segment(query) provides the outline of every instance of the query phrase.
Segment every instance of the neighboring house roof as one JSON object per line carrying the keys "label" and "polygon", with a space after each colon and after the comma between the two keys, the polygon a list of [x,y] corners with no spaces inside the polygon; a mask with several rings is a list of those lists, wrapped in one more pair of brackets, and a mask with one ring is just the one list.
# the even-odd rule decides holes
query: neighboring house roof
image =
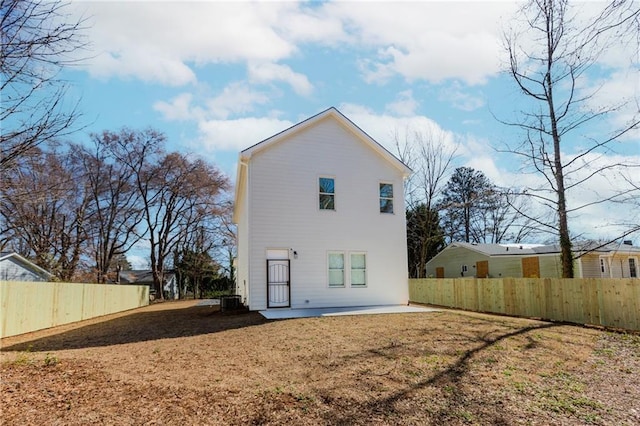
{"label": "neighboring house roof", "polygon": [[54,275],[46,270],[40,267],[34,263],[14,252],[0,252],[0,262],[7,260],[11,261],[32,272],[32,273],[41,277],[47,281],[53,279]]}
{"label": "neighboring house roof", "polygon": [[[237,175],[235,191],[235,200],[238,200],[242,184],[246,178],[246,165],[252,156],[273,146],[297,133],[309,128],[323,120],[330,117],[334,119],[376,153],[388,162],[393,167],[399,170],[406,179],[412,172],[410,168],[386,149],[334,107],[331,107],[319,113],[272,136],[247,148],[240,152],[237,170]],[[234,209],[234,219],[235,217],[235,207]]]}
{"label": "neighboring house roof", "polygon": [[[481,244],[461,242],[455,242],[448,245],[445,249],[460,247],[469,249],[488,256],[512,256],[517,255],[530,256],[546,254],[557,254],[561,252],[559,244],[548,245],[536,244]],[[593,241],[582,241],[572,243],[573,252],[579,254],[590,252],[605,254],[612,254],[617,252],[634,253],[640,254],[640,247],[636,247],[628,244],[612,243],[604,244]]]}
{"label": "neighboring house roof", "polygon": [[[120,272],[120,282],[123,284],[138,284],[136,285],[153,284],[153,274],[151,270],[127,270]],[[174,274],[171,272],[165,272],[165,281],[167,282],[174,278]]]}

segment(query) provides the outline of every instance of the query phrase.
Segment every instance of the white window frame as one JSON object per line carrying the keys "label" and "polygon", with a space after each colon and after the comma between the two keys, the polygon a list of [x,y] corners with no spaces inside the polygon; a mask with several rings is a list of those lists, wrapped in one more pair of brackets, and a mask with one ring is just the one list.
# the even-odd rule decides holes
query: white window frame
{"label": "white window frame", "polygon": [[[350,287],[357,288],[365,288],[368,286],[368,282],[367,253],[363,251],[350,251],[348,256],[349,260],[349,279]],[[352,255],[364,255],[364,284],[353,284],[353,274],[352,274],[354,270],[352,264]]]}
{"label": "white window frame", "polygon": [[[394,214],[395,210],[394,195],[394,184],[391,182],[380,181],[379,184],[378,188],[379,208],[379,213],[384,214]],[[383,197],[381,192],[382,188],[380,187],[383,185],[390,185],[391,187],[391,197]],[[382,211],[382,207],[381,202],[384,200],[390,200],[391,202],[391,207],[392,207],[390,212],[384,211]]]}
{"label": "white window frame", "polygon": [[[629,277],[632,278],[637,278],[639,277],[638,264],[638,258],[634,256],[628,258],[627,264],[629,268]],[[631,263],[633,263],[634,267],[634,274],[632,274]],[[636,274],[635,275],[635,276],[632,275]]]}
{"label": "white window frame", "polygon": [[608,259],[603,256],[599,256],[600,262],[601,279],[602,278],[610,278],[612,277],[611,273],[612,274],[610,266]]}
{"label": "white window frame", "polygon": [[[329,288],[346,288],[346,280],[347,260],[347,256],[345,251],[333,250],[327,252],[327,266],[326,271],[327,269],[327,284]],[[331,255],[342,255],[343,259],[342,280],[342,285],[331,284],[331,275],[332,267],[331,269],[330,259]],[[338,270],[337,268],[332,270]]]}
{"label": "white window frame", "polygon": [[[323,175],[319,175],[316,181],[317,195],[316,203],[317,201],[317,206],[318,210],[323,211],[336,211],[336,180],[335,176]],[[333,193],[320,192],[320,179],[329,179],[333,180]],[[320,197],[323,195],[328,195],[333,197],[333,208],[329,209],[330,208],[321,208]]]}

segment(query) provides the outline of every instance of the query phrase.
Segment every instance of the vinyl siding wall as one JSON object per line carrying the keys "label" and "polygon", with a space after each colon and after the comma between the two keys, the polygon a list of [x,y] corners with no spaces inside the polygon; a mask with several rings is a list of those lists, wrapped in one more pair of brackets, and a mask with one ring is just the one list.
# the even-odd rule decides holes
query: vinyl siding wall
{"label": "vinyl siding wall", "polygon": [[24,266],[13,260],[11,257],[4,259],[0,262],[0,279],[4,281],[19,281],[40,282],[46,280],[41,275],[24,267]]}
{"label": "vinyl siding wall", "polygon": [[603,276],[600,269],[600,256],[597,254],[586,254],[588,255],[581,256],[578,260],[581,266],[581,278],[599,278]]}
{"label": "vinyl siding wall", "polygon": [[[426,265],[426,273],[427,277],[436,277],[436,267],[443,267],[445,278],[475,277],[475,268],[472,267],[479,261],[490,261],[489,256],[461,247],[451,247],[446,249]],[[493,274],[491,262],[489,262],[489,275]],[[467,272],[462,273],[462,265],[467,265]]]}
{"label": "vinyl siding wall", "polygon": [[[436,277],[435,271],[437,267],[444,267],[445,278],[476,277],[476,271],[475,264],[479,261],[489,261],[489,278],[510,277],[522,277],[522,257],[535,257],[535,255],[529,255],[525,256],[519,255],[510,255],[490,256],[462,247],[451,247],[446,249],[426,264],[426,271],[427,277]],[[554,255],[538,255],[540,270],[540,278],[546,278],[557,277],[561,276],[561,267],[558,256]],[[462,265],[467,265],[467,271],[462,276],[461,271]]]}
{"label": "vinyl siding wall", "polygon": [[[254,155],[250,160],[248,229],[250,234],[249,243],[249,276],[250,294],[249,307],[253,310],[266,308],[266,250],[271,249],[290,249],[291,307],[296,308],[396,304],[408,303],[408,291],[405,222],[402,175],[384,159],[334,120],[325,119],[308,129],[302,131]],[[343,251],[347,260],[350,252],[366,252],[367,270],[367,286],[363,288],[350,288],[348,262],[346,262],[345,288],[328,288],[328,251]],[[321,176],[335,178],[335,211],[318,209],[318,180]],[[379,182],[393,183],[394,199],[394,214],[379,213]],[[298,252],[298,258],[293,258],[293,251]]]}

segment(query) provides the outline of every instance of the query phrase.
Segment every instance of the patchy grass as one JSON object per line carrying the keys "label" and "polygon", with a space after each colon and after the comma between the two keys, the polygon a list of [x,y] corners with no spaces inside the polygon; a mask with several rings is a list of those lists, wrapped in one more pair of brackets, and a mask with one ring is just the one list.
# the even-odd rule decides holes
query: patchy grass
{"label": "patchy grass", "polygon": [[153,305],[130,313],[2,340],[0,423],[5,424],[340,424],[497,424],[630,425],[640,423],[640,385],[640,336],[579,327],[453,311],[430,313],[312,318],[268,322],[256,313],[222,314],[214,307],[195,307],[193,302],[168,302]]}

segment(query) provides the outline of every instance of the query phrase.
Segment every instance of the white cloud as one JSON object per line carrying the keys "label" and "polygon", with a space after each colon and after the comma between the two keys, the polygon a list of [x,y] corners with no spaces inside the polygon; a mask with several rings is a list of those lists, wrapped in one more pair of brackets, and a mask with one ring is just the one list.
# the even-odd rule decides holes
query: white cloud
{"label": "white cloud", "polygon": [[254,90],[247,84],[243,82],[234,82],[225,87],[219,95],[212,99],[206,101],[207,108],[211,116],[218,118],[225,119],[232,115],[243,114],[253,111],[254,106],[269,103],[269,96],[262,92]]}
{"label": "white cloud", "polygon": [[288,121],[275,118],[261,117],[248,117],[228,120],[206,120],[199,123],[198,127],[201,134],[201,140],[202,146],[206,151],[227,150],[240,151],[273,135],[295,124]]}
{"label": "white cloud", "polygon": [[194,2],[190,3],[172,2],[92,2],[88,3],[74,3],[78,14],[90,17],[86,32],[91,42],[92,54],[97,57],[88,64],[89,73],[105,78],[114,76],[129,77],[171,85],[181,85],[195,82],[195,76],[188,63],[197,65],[234,62],[249,60],[264,61],[276,61],[290,56],[296,49],[296,45],[279,34],[280,12],[294,18],[298,5],[283,3],[215,2]]}
{"label": "white cloud", "polygon": [[154,110],[159,111],[163,116],[165,120],[172,121],[188,121],[196,119],[199,116],[203,116],[203,111],[199,108],[193,109],[191,105],[193,97],[193,95],[189,93],[183,93],[173,98],[170,102],[160,101],[156,102],[153,106]]}
{"label": "white cloud", "polygon": [[134,77],[146,82],[155,82],[170,86],[180,86],[196,82],[196,75],[190,68],[180,61],[176,61],[166,56],[162,52],[149,48],[132,47],[120,53],[116,52],[105,52],[96,56],[93,60],[89,61],[89,72],[94,78],[105,79],[115,76],[125,79]]}
{"label": "white cloud", "polygon": [[[178,95],[169,101],[158,101],[153,104],[153,109],[161,113],[164,119],[170,121],[190,121],[199,122],[211,119],[228,119],[233,116],[244,115],[254,112],[257,106],[268,104],[273,95],[265,93],[250,86],[247,82],[239,81],[230,83],[214,96],[208,98],[202,95],[210,89],[202,86],[197,93],[185,92]],[[272,111],[276,116],[282,112]]]}
{"label": "white cloud", "polygon": [[457,144],[456,137],[453,133],[445,130],[437,123],[428,117],[414,114],[403,116],[394,115],[390,113],[378,114],[367,108],[361,105],[344,103],[339,107],[340,111],[374,139],[389,151],[397,155],[396,141],[403,143],[414,138],[416,133],[426,135],[438,135],[439,140],[451,148],[455,148]]}
{"label": "white cloud", "polygon": [[406,90],[399,93],[395,101],[390,103],[385,106],[385,110],[389,112],[398,116],[410,116],[415,115],[415,112],[419,104],[413,97],[413,94],[411,90]]}
{"label": "white cloud", "polygon": [[[640,212],[629,204],[617,204],[601,201],[620,193],[629,187],[620,173],[626,173],[627,177],[634,172],[620,168],[593,172],[608,164],[640,164],[640,153],[633,155],[599,155],[594,153],[586,156],[571,169],[565,169],[567,206],[569,210],[569,222],[570,232],[574,238],[583,239],[612,238],[620,235],[625,228],[624,224],[637,223],[640,219]],[[500,166],[497,170],[499,176],[494,176],[485,161],[472,162],[470,166],[482,171],[497,184],[508,187],[529,188],[529,192],[556,200],[556,195],[549,189],[549,184],[541,174],[529,171],[525,172],[510,170],[498,161],[491,164]],[[573,188],[569,188],[570,184],[591,176],[587,181]],[[543,209],[534,203],[533,209],[539,212],[543,211],[550,212],[550,209]],[[569,153],[563,153],[566,162],[573,158]]]}
{"label": "white cloud", "polygon": [[483,173],[493,184],[503,187],[513,186],[513,181],[506,177],[505,171],[500,168],[500,161],[489,140],[482,138],[477,138],[472,135],[465,135],[460,137],[461,142],[460,145],[459,153],[466,167],[470,167]]}
{"label": "white cloud", "polygon": [[144,270],[150,268],[150,262],[148,256],[133,254],[132,253],[134,249],[132,249],[126,256],[133,270]]}
{"label": "white cloud", "polygon": [[[513,3],[465,3],[464,7],[435,2],[385,3],[366,3],[348,2],[313,4],[289,2],[202,2],[184,3],[162,2],[160,8],[156,2],[74,2],[79,15],[91,16],[87,31],[96,58],[87,66],[92,75],[107,78],[112,76],[129,77],[171,85],[183,85],[195,82],[194,66],[216,63],[277,63],[298,53],[303,43],[329,47],[335,49],[378,50],[378,56],[364,61],[367,78],[372,79],[398,74],[409,80],[421,79],[434,82],[455,77],[470,84],[481,83],[497,72],[500,41],[499,17],[513,10]],[[298,74],[280,68],[280,76],[302,94],[308,94],[309,86]],[[363,59],[356,53],[354,61]]]}
{"label": "white cloud", "polygon": [[[324,6],[316,7],[318,4],[308,3],[303,3],[298,7],[293,6],[286,10],[279,10],[279,18],[280,32],[286,34],[289,39],[299,43],[318,42],[327,45],[336,45],[348,41],[350,37],[346,31],[342,21],[339,16],[333,15]],[[291,5],[296,4],[292,2]]]}
{"label": "white cloud", "polygon": [[392,9],[388,3],[367,3],[346,2],[326,4],[332,15],[341,17],[359,45],[378,49],[377,58],[360,61],[367,81],[384,80],[397,73],[410,81],[419,79],[437,83],[449,78],[457,78],[469,84],[480,84],[500,70],[499,58],[501,49],[501,16],[510,15],[517,5],[512,2],[476,2],[460,4],[443,2],[418,2],[394,3]]}
{"label": "white cloud", "polygon": [[[585,80],[579,89],[579,93],[584,97],[594,94],[586,101],[586,107],[596,111],[606,108],[615,108],[609,121],[610,131],[621,130],[640,120],[640,79],[640,72],[636,66],[623,70],[617,70],[603,75],[596,81]],[[624,135],[621,140],[630,141],[640,144],[640,129],[636,128]]]}
{"label": "white cloud", "polygon": [[313,86],[305,75],[293,71],[289,66],[270,63],[263,63],[259,64],[249,64],[248,68],[249,78],[251,82],[258,83],[268,83],[274,81],[282,81],[290,85],[297,94],[307,96],[313,92]]}
{"label": "white cloud", "polygon": [[473,95],[469,93],[471,89],[466,89],[457,81],[447,87],[441,88],[439,96],[439,100],[448,102],[455,108],[469,112],[477,109],[483,107],[486,103],[482,97]]}

